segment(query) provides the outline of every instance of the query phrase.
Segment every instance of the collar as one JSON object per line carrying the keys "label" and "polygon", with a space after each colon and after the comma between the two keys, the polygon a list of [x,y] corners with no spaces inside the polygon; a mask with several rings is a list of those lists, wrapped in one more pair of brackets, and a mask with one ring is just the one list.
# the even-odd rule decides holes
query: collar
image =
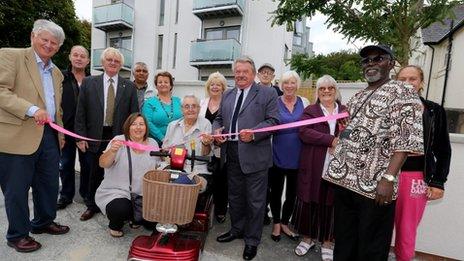
{"label": "collar", "polygon": [[35,50],[33,51],[36,59],[36,63],[40,65],[41,67],[41,69],[48,70],[50,70],[54,68],[55,66],[51,60],[51,58],[48,63],[49,64],[45,64],[44,62],[38,55],[35,51]]}
{"label": "collar", "polygon": [[[327,109],[323,106],[323,104],[319,102],[319,104],[323,113],[330,115],[330,114]],[[335,104],[334,110],[332,114],[334,114],[338,113],[338,104],[336,101]]]}
{"label": "collar", "polygon": [[118,75],[116,75],[112,77],[108,76],[106,73],[106,71],[103,75],[104,82],[107,83],[111,77],[112,80],[113,78],[113,82],[116,83],[117,83]]}
{"label": "collar", "polygon": [[[195,130],[200,130],[199,127],[199,123],[198,125],[199,120],[198,117],[197,119],[189,131],[189,132],[193,132]],[[183,131],[185,127],[185,123],[184,118],[182,118],[178,120],[177,125],[181,127]]]}
{"label": "collar", "polygon": [[136,83],[135,80],[133,82],[137,90],[145,90],[148,88],[148,84],[146,81],[145,84],[141,87],[143,88],[138,88]]}

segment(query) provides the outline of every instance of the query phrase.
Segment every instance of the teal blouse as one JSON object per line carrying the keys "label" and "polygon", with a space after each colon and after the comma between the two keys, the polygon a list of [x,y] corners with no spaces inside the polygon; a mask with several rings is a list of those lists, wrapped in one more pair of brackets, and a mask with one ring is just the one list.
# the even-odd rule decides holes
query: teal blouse
{"label": "teal blouse", "polygon": [[142,114],[146,119],[148,123],[149,136],[155,139],[160,144],[163,140],[166,133],[166,130],[169,123],[182,117],[181,102],[179,97],[172,96],[172,101],[169,105],[162,102],[156,96],[148,99],[144,102],[142,109]]}

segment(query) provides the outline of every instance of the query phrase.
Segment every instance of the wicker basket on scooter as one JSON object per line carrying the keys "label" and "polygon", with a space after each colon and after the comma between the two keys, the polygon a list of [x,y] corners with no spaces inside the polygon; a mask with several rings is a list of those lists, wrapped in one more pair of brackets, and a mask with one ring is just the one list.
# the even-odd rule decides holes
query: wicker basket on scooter
{"label": "wicker basket on scooter", "polygon": [[145,173],[143,180],[143,218],[148,221],[182,225],[190,223],[192,221],[195,211],[196,204],[201,185],[198,177],[194,177],[195,184],[193,185],[169,183],[170,172],[162,170],[155,170]]}

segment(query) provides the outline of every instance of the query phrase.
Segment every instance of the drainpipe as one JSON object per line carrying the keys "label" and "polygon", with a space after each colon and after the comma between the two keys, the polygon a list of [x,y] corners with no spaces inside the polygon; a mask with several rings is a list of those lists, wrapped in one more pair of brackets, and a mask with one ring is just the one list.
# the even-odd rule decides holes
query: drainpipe
{"label": "drainpipe", "polygon": [[451,20],[450,29],[450,34],[448,40],[449,41],[448,48],[448,56],[445,73],[444,85],[443,89],[441,105],[442,107],[444,104],[445,97],[447,85],[449,73],[449,69],[451,57],[452,48],[453,38],[453,34],[452,29],[453,31],[454,20]]}
{"label": "drainpipe", "polygon": [[428,100],[428,96],[430,88],[430,84],[432,71],[433,67],[434,57],[435,49],[432,45],[428,45],[432,50],[432,55],[431,59],[429,72],[427,84],[427,89],[425,99]]}

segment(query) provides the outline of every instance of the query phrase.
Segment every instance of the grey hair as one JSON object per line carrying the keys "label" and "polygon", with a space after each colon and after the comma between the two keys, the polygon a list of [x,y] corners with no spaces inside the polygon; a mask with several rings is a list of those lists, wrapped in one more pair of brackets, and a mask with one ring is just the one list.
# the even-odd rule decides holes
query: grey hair
{"label": "grey hair", "polygon": [[101,60],[102,65],[104,61],[107,56],[111,55],[115,55],[120,57],[121,62],[121,66],[125,65],[124,64],[124,57],[122,53],[117,49],[112,47],[107,47],[102,53],[100,58]]}
{"label": "grey hair", "polygon": [[235,71],[236,64],[239,63],[248,63],[252,66],[252,70],[255,75],[256,73],[256,67],[254,62],[252,58],[248,56],[244,55],[246,56],[242,56],[236,59],[233,64],[233,71]]}
{"label": "grey hair", "polygon": [[146,63],[142,62],[136,62],[134,65],[133,70],[132,70],[134,74],[136,69],[138,66],[139,66],[143,68],[148,70],[148,67]]}
{"label": "grey hair", "polygon": [[[316,89],[318,90],[323,84],[327,84],[331,86],[334,86],[335,88],[336,93],[335,94],[335,99],[337,102],[341,102],[342,100],[341,94],[337,85],[337,83],[335,79],[332,76],[328,75],[324,75],[318,79],[316,83]],[[315,98],[315,102],[318,103],[319,101],[318,92],[316,92]]]}
{"label": "grey hair", "polygon": [[292,70],[284,73],[283,74],[281,77],[281,79],[279,81],[279,87],[282,91],[283,90],[282,85],[283,87],[283,84],[288,82],[291,78],[294,78],[296,80],[297,84],[297,89],[299,89],[301,85],[301,79],[297,72]]}
{"label": "grey hair", "polygon": [[34,22],[32,32],[36,37],[41,31],[46,31],[53,35],[58,41],[59,42],[59,46],[61,47],[65,39],[65,34],[62,28],[62,27],[51,21],[43,19],[39,19]]}
{"label": "grey hair", "polygon": [[71,48],[70,52],[70,56],[71,54],[73,51],[73,50],[78,48],[84,50],[85,54],[86,52],[87,58],[91,58],[90,57],[89,53],[87,49],[81,45],[75,45]]}
{"label": "grey hair", "polygon": [[190,95],[185,95],[182,100],[182,105],[184,105],[185,100],[189,98],[190,98],[194,99],[197,105],[201,104],[200,103],[199,99],[194,95],[192,94],[188,94]]}

